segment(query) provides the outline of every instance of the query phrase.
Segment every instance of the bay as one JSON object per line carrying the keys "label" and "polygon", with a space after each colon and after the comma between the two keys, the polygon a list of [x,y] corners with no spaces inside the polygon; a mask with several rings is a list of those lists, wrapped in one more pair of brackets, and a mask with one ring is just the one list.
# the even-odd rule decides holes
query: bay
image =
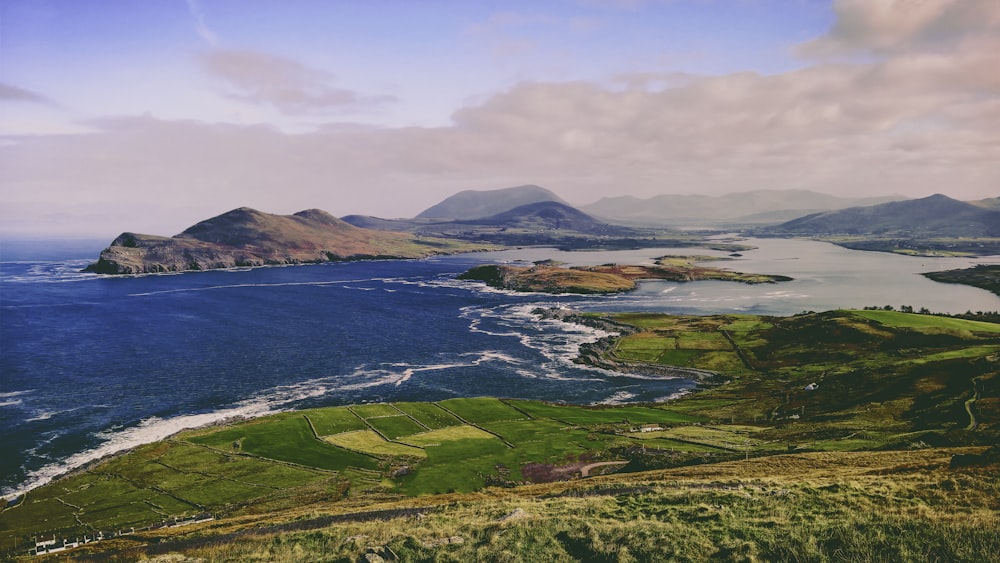
{"label": "bay", "polygon": [[104,277],[80,273],[87,256],[0,262],[0,439],[6,453],[0,460],[0,488],[10,497],[91,460],[192,427],[236,416],[252,417],[290,408],[382,401],[425,400],[484,395],[588,403],[663,401],[694,386],[684,379],[612,373],[572,363],[580,344],[604,336],[599,331],[535,317],[534,308],[559,306],[591,311],[652,311],[705,314],[718,313],[792,314],[807,310],[909,305],[950,313],[1000,309],[1000,298],[980,289],[932,282],[917,273],[1000,261],[1000,257],[931,259],[854,251],[813,241],[771,239],[750,241],[759,248],[721,266],[742,271],[789,275],[795,281],[753,286],[723,282],[647,282],[630,294],[600,297],[513,294],[454,279],[460,272],[480,263],[555,259],[575,265],[611,263],[643,264],[663,254],[726,254],[692,249],[650,249],[609,252],[567,252],[535,248],[408,261],[375,261],[132,277]]}

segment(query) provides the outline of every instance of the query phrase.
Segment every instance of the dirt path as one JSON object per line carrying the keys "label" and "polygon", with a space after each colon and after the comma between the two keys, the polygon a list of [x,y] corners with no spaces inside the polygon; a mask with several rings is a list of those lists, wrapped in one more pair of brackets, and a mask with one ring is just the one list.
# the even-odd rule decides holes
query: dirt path
{"label": "dirt path", "polygon": [[978,425],[975,415],[972,409],[974,403],[980,398],[981,392],[982,376],[972,378],[973,389],[974,393],[972,398],[968,399],[965,403],[965,409],[970,418],[970,425],[965,429],[971,431],[976,429]]}
{"label": "dirt path", "polygon": [[619,466],[628,464],[628,461],[606,461],[604,462],[597,462],[593,463],[583,466],[580,470],[582,477],[588,477],[590,471],[599,467],[610,466],[615,465],[619,465]]}

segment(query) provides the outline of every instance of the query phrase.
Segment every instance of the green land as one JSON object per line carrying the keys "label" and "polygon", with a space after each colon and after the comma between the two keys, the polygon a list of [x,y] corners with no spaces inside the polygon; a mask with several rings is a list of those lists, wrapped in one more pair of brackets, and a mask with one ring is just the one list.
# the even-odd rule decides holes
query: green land
{"label": "green land", "polygon": [[1000,265],[979,265],[969,268],[925,273],[923,275],[935,281],[947,283],[955,283],[973,286],[985,289],[1000,296]]}
{"label": "green land", "polygon": [[[1000,480],[993,451],[1000,429],[1000,324],[891,311],[833,311],[785,317],[740,315],[676,316],[653,314],[585,315],[593,321],[626,323],[636,329],[602,344],[604,359],[634,368],[677,366],[720,373],[696,391],[666,403],[607,407],[493,398],[458,398],[432,403],[369,404],[298,411],[190,431],[101,462],[38,489],[0,513],[0,552],[25,557],[35,537],[71,537],[126,529],[128,533],[59,554],[122,561],[169,554],[208,561],[307,561],[424,560],[428,561],[871,560],[996,561],[1000,556]],[[163,524],[207,514],[212,521],[163,528]],[[954,454],[965,455],[971,467],[949,467]]]}

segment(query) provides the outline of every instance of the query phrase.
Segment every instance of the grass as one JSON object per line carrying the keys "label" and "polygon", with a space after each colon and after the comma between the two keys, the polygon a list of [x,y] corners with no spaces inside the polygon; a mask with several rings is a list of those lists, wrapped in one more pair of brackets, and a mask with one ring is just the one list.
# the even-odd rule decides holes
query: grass
{"label": "grass", "polygon": [[474,424],[480,424],[490,422],[516,420],[522,420],[527,418],[524,414],[496,398],[456,398],[441,401],[439,405],[456,414],[463,419]]}
{"label": "grass", "polygon": [[372,458],[316,440],[304,416],[298,415],[266,420],[262,420],[254,424],[244,425],[202,436],[192,437],[191,442],[231,449],[231,444],[240,444],[240,451],[265,458],[316,468],[335,471],[351,467],[374,469],[377,464]]}
{"label": "grass", "polygon": [[1000,324],[930,315],[913,314],[894,311],[866,310],[858,310],[851,313],[857,316],[873,320],[885,325],[898,328],[932,329],[936,331],[943,330],[966,331],[973,333],[977,332],[1000,333]]}
{"label": "grass", "polygon": [[391,416],[397,416],[401,413],[391,405],[386,403],[375,403],[371,404],[354,405],[350,407],[350,410],[363,419]]}
{"label": "grass", "polygon": [[370,455],[387,457],[396,456],[402,457],[409,456],[426,457],[425,453],[422,448],[387,441],[372,430],[358,430],[325,437],[324,441],[346,449],[362,452]]}
{"label": "grass", "polygon": [[404,442],[420,447],[433,447],[445,442],[469,440],[484,440],[496,439],[493,435],[478,428],[466,425],[461,425],[457,426],[451,426],[414,435],[407,436]]}
{"label": "grass", "polygon": [[[392,553],[401,560],[458,561],[745,561],[1000,561],[1000,521],[995,502],[1000,490],[1000,480],[991,472],[956,473],[947,470],[948,452],[934,450],[921,452],[821,453],[784,456],[636,474],[621,474],[580,481],[443,496],[420,517],[403,515],[376,520],[347,519],[330,523],[316,519],[324,512],[293,511],[268,529],[252,522],[194,530],[165,530],[150,536],[160,552],[213,561],[271,561],[366,560],[368,553]],[[393,501],[376,505],[382,508],[401,508],[415,505]],[[139,559],[146,551],[137,545],[130,559]]]}
{"label": "grass", "polygon": [[613,407],[597,406],[561,405],[536,401],[516,400],[507,400],[506,402],[536,418],[548,418],[571,424],[589,426],[605,424],[623,424],[658,423],[671,424],[704,421],[701,417],[680,414],[669,409],[657,406],[648,407],[640,406],[617,406]]}
{"label": "grass", "polygon": [[435,404],[431,403],[422,403],[408,402],[406,403],[395,403],[394,406],[400,411],[412,417],[431,430],[461,425],[461,421]]}
{"label": "grass", "polygon": [[360,418],[345,407],[338,407],[334,408],[310,409],[302,412],[310,419],[318,436],[326,436],[351,431],[362,430],[368,428]]}
{"label": "grass", "polygon": [[398,413],[394,416],[367,419],[366,422],[383,435],[392,440],[402,437],[427,431],[427,428],[420,425],[412,419],[404,415]]}

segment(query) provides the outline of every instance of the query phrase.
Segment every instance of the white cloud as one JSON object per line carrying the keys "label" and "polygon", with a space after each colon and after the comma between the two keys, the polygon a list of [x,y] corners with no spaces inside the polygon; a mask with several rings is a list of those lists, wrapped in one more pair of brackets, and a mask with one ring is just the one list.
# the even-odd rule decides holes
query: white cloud
{"label": "white cloud", "polygon": [[861,53],[875,53],[880,54],[910,52],[916,49],[950,49],[974,36],[1000,34],[1000,3],[995,0],[837,0],[833,6],[838,19],[828,34],[802,45],[799,50],[803,55],[820,58]]}
{"label": "white cloud", "polygon": [[208,26],[203,10],[198,0],[186,0],[187,7],[195,23],[195,29],[198,34],[208,45],[213,47],[217,46],[219,42],[217,34]]}
{"label": "white cloud", "polygon": [[[360,213],[409,217],[459,190],[491,188],[533,183],[549,187],[571,202],[586,203],[610,194],[722,193],[761,188],[810,189],[845,195],[905,194],[915,196],[943,193],[965,199],[995,197],[1000,183],[1000,44],[989,32],[991,9],[973,0],[963,4],[929,0],[927,9],[908,23],[878,17],[877,11],[897,4],[872,2],[871,13],[854,1],[836,4],[842,19],[829,34],[810,43],[808,49],[878,53],[878,57],[863,63],[824,63],[781,74],[738,73],[719,76],[637,73],[611,78],[610,87],[592,82],[525,82],[455,112],[450,126],[433,128],[384,128],[334,123],[300,135],[276,129],[141,118],[106,120],[87,124],[97,132],[71,136],[14,137],[0,147],[1,226],[46,229],[45,223],[18,224],[19,217],[45,206],[65,227],[79,210],[81,229],[104,228],[109,238],[126,229],[172,234],[207,216],[244,204],[280,214],[318,206],[338,215]],[[362,95],[332,87],[333,76],[288,59],[246,51],[214,51],[202,62],[233,89],[231,96],[293,112],[308,112],[367,103]],[[121,217],[121,224],[88,226],[86,217]],[[170,225],[157,230],[149,214]],[[969,24],[972,12],[983,17]]]}
{"label": "white cloud", "polygon": [[357,109],[363,107],[372,107],[394,101],[391,96],[367,96],[351,90],[333,86],[334,75],[325,71],[308,67],[294,60],[270,54],[245,50],[217,50],[204,53],[200,59],[204,69],[225,82],[231,89],[226,95],[231,98],[255,104],[267,104],[286,114],[314,113],[340,109]]}

